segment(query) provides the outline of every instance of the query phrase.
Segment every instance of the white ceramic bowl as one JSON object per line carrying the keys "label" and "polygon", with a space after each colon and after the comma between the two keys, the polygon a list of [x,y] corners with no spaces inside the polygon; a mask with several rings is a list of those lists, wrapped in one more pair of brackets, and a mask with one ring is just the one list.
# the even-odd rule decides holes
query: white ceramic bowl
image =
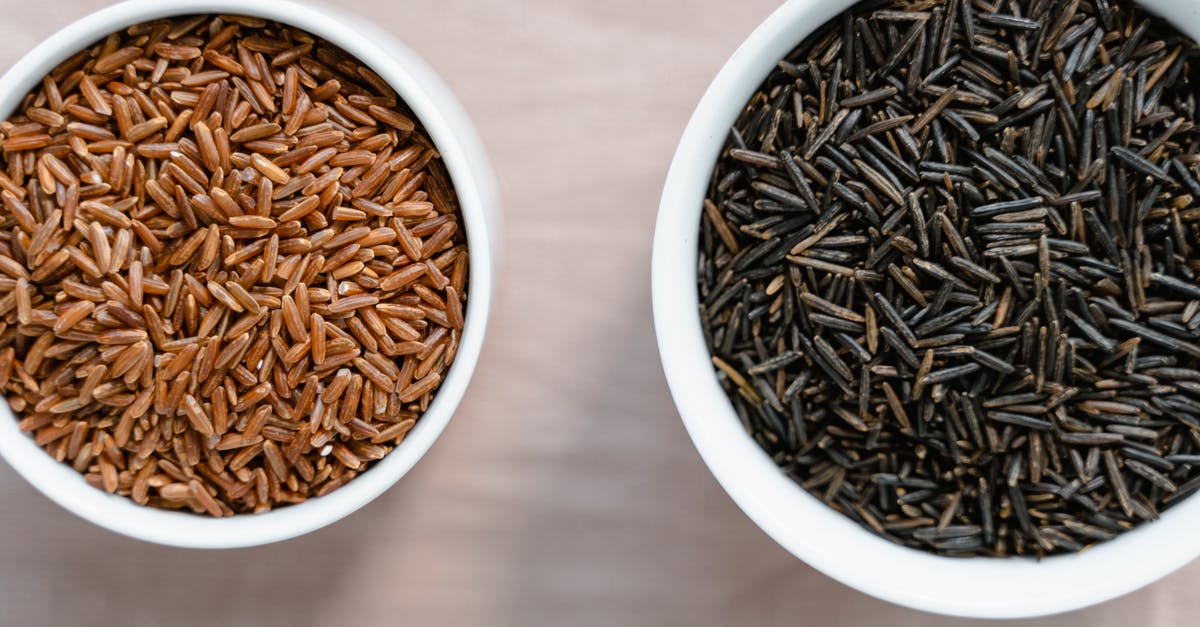
{"label": "white ceramic bowl", "polygon": [[[972,617],[1011,618],[1058,613],[1109,600],[1153,582],[1200,555],[1200,498],[1191,497],[1163,514],[1162,518],[1079,554],[1042,559],[945,558],[898,546],[869,532],[817,500],[784,475],[745,432],[714,374],[698,315],[699,296],[696,283],[701,210],[711,172],[736,116],[776,63],[818,27],[855,3],[851,0],[790,0],[775,12],[738,49],[704,95],[681,140],[664,189],[655,235],[652,268],[653,309],[661,359],[676,405],[701,456],[726,491],[753,521],[790,552],[838,581],[885,600],[923,610]],[[1200,0],[1142,0],[1143,6],[1166,17],[1190,37],[1200,39]]]}
{"label": "white ceramic bowl", "polygon": [[441,153],[460,199],[471,258],[465,326],[458,353],[430,407],[400,446],[359,477],[328,495],[266,513],[217,519],[138,506],[126,497],[112,496],[90,487],[79,473],[50,457],[19,429],[8,404],[0,402],[0,455],[22,476],[53,501],[81,517],[116,532],[150,542],[194,548],[227,548],[257,545],[291,538],[331,524],[373,500],[403,476],[426,452],[445,427],[464,394],[481,351],[492,295],[498,221],[497,191],[484,150],[461,106],[435,73],[414,54],[388,34],[366,20],[327,6],[281,0],[132,0],[94,13],[59,31],[22,58],[0,80],[0,119],[6,118],[53,67],[71,55],[112,33],[137,23],[172,16],[207,13],[251,15],[291,25],[330,41],[358,58],[388,82],[417,115]]}

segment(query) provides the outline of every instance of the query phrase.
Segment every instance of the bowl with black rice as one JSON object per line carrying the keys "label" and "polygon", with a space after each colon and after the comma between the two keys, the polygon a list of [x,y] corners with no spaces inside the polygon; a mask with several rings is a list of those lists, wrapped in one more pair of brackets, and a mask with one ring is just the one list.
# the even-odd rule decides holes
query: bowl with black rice
{"label": "bowl with black rice", "polygon": [[1200,539],[1189,532],[1200,517],[1200,437],[1200,230],[1200,159],[1196,112],[1198,18],[1193,4],[1104,0],[895,0],[821,3],[797,0],[783,5],[738,49],[702,99],[680,143],[663,195],[652,260],[654,311],[664,369],[686,428],[711,471],[748,516],[789,551],[838,580],[878,597],[920,609],[967,616],[1014,617],[1055,613],[1104,601],[1148,584],[1200,555]]}

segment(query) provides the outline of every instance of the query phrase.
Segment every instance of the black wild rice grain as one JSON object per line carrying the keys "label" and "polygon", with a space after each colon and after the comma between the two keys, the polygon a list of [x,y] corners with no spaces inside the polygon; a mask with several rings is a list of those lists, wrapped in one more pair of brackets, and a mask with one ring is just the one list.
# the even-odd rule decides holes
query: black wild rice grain
{"label": "black wild rice grain", "polygon": [[1197,129],[1197,46],[1173,28],[1125,1],[1074,0],[1064,8],[1048,0],[869,0],[821,28],[785,58],[748,103],[713,174],[701,226],[701,316],[720,380],[750,434],[787,474],[823,501],[874,532],[907,546],[945,555],[1034,556],[1074,552],[1133,528],[1200,488],[1200,133]]}

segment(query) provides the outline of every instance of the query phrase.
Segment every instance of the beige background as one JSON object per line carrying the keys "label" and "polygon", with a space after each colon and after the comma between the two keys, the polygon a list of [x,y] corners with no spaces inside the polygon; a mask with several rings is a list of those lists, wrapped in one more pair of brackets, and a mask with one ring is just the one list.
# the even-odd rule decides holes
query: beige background
{"label": "beige background", "polygon": [[[669,398],[654,345],[649,298],[650,241],[660,186],[690,111],[723,61],[776,4],[773,0],[397,0],[343,0],[405,39],[445,77],[475,120],[494,161],[504,194],[506,257],[485,352],[467,397],[443,437],[415,470],[376,502],[339,524],[292,542],[243,551],[195,552],[146,545],[97,529],[54,506],[0,463],[0,625],[512,625],[982,625],[902,610],[845,588],[794,559],[760,532],[721,491],[690,444]],[[1200,611],[1199,562],[1140,593],[1093,609],[1028,625],[1191,625]],[[102,0],[0,0],[0,71],[56,29],[107,3]]]}

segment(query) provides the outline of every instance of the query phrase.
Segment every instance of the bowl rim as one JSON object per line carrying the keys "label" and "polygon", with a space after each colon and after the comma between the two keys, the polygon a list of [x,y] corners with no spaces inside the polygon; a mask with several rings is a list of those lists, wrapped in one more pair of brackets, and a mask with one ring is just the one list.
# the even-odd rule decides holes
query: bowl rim
{"label": "bowl rim", "polygon": [[[665,183],[655,230],[651,268],[653,313],[661,360],[672,396],[685,426],[702,459],[732,500],[770,537],[800,559],[838,581],[870,595],[910,608],[963,617],[1016,618],[1046,615],[1078,609],[1121,596],[1161,578],[1200,555],[1200,535],[1192,532],[1200,521],[1200,497],[1192,496],[1163,513],[1161,518],[1080,553],[1043,558],[947,558],[900,546],[877,536],[827,506],[784,475],[744,429],[717,380],[700,324],[697,277],[699,228],[702,204],[715,162],[736,117],[775,64],[808,35],[853,4],[854,0],[789,0],[766,19],[733,54],[702,97],[680,140]],[[1195,38],[1200,31],[1200,2],[1179,3],[1175,0],[1143,0],[1141,4]]]}
{"label": "bowl rim", "polygon": [[49,499],[83,519],[120,534],[157,544],[203,549],[247,547],[285,540],[323,528],[360,508],[386,491],[420,459],[442,432],[463,397],[481,352],[491,305],[498,224],[498,192],[484,148],[464,109],[438,75],[408,48],[374,24],[338,7],[288,0],[258,0],[252,4],[236,0],[127,0],[87,15],[56,32],[23,56],[0,79],[0,112],[7,116],[50,69],[77,51],[133,24],[168,17],[203,13],[253,16],[285,23],[322,38],[344,49],[381,76],[414,112],[442,156],[459,199],[471,260],[465,321],[458,352],[429,408],[399,446],[354,480],[324,496],[260,514],[242,514],[219,519],[137,505],[125,496],[109,495],[88,485],[82,476],[67,464],[57,462],[20,430],[8,403],[0,403],[0,455],[14,470]]}

